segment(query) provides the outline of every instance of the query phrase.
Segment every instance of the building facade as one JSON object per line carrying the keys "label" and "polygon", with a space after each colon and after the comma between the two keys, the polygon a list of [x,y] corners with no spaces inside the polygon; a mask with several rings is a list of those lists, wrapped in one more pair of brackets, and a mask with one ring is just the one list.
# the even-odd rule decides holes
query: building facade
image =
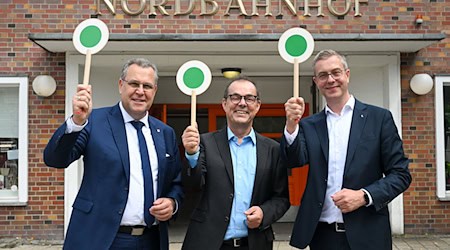
{"label": "building facade", "polygon": [[[450,117],[450,5],[449,0],[306,0],[302,1],[288,0],[139,0],[2,0],[0,4],[0,236],[61,240],[71,212],[71,206],[82,176],[82,161],[75,162],[66,170],[46,167],[42,158],[42,152],[53,132],[71,113],[71,100],[77,85],[83,81],[85,56],[77,52],[72,42],[73,31],[81,21],[90,18],[97,18],[105,22],[109,30],[109,40],[104,49],[92,56],[90,82],[93,86],[94,106],[114,105],[118,100],[117,82],[122,64],[131,57],[145,57],[155,62],[159,68],[160,78],[155,108],[152,112],[180,132],[189,121],[189,97],[179,91],[175,82],[176,70],[187,60],[201,60],[210,67],[213,77],[210,88],[198,98],[198,121],[204,131],[216,129],[223,120],[218,106],[226,81],[221,72],[223,68],[239,68],[247,75],[257,80],[261,91],[263,104],[262,120],[259,129],[273,137],[279,136],[284,125],[282,104],[292,95],[293,70],[291,64],[285,62],[278,53],[277,44],[282,33],[291,27],[300,27],[308,30],[314,37],[315,47],[313,55],[322,49],[334,49],[347,55],[351,71],[350,90],[359,100],[388,108],[392,113],[404,142],[405,152],[410,159],[410,168],[413,178],[410,188],[390,204],[393,232],[397,234],[450,234],[450,164],[449,127]],[[324,104],[312,83],[311,58],[300,64],[300,94],[308,101],[310,114],[321,111]],[[414,75],[422,73],[430,75],[434,84],[431,91],[419,95],[412,91],[410,82]],[[56,81],[56,91],[45,97],[40,92],[35,79],[48,74]],[[295,194],[302,181],[292,180],[291,195]],[[288,213],[283,220],[292,221],[294,212]],[[297,196],[291,199],[294,211],[298,200]]]}

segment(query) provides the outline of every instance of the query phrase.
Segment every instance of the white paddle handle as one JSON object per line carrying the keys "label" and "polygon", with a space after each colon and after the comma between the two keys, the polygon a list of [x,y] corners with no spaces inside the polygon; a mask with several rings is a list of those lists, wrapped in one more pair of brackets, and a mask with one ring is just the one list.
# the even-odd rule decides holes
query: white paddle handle
{"label": "white paddle handle", "polygon": [[90,50],[88,49],[86,52],[85,66],[84,71],[83,85],[88,85],[89,81],[90,74],[91,60],[92,54]]}
{"label": "white paddle handle", "polygon": [[194,90],[192,90],[191,101],[191,125],[194,126],[195,126],[196,120],[196,91]]}
{"label": "white paddle handle", "polygon": [[294,61],[294,70],[293,93],[293,97],[299,97],[299,62],[298,58],[295,58]]}

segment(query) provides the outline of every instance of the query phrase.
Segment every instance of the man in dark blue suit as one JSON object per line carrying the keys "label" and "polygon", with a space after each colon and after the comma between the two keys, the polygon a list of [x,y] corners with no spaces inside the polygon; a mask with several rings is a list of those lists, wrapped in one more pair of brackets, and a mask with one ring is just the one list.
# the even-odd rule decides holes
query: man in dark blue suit
{"label": "man in dark blue suit", "polygon": [[73,115],[55,132],[44,151],[44,161],[50,167],[65,168],[83,155],[84,172],[81,186],[73,205],[73,209],[63,249],[151,249],[168,249],[168,221],[177,211],[183,197],[181,185],[181,163],[175,134],[173,129],[148,114],[156,93],[158,76],[156,66],[145,59],[138,58],[128,61],[124,66],[118,84],[121,100],[117,105],[92,110],[92,89],[90,85],[78,85],[76,93],[72,100]]}
{"label": "man in dark blue suit", "polygon": [[325,109],[321,112],[301,120],[305,106],[303,98],[291,98],[285,103],[286,117],[286,126],[281,145],[282,153],[287,160],[290,168],[297,167],[309,164],[309,170],[306,187],[294,226],[290,244],[299,248],[305,248],[308,244],[311,250],[346,249],[392,249],[391,231],[387,204],[408,188],[411,182],[411,176],[408,169],[409,160],[405,157],[402,142],[391,114],[388,110],[359,102],[348,91],[350,72],[345,57],[332,50],[326,50],[318,53],[313,62],[314,75],[313,80],[327,102]]}

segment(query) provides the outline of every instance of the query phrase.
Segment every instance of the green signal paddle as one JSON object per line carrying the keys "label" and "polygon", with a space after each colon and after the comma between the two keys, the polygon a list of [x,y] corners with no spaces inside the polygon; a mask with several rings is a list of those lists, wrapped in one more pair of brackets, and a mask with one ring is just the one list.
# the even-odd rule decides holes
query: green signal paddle
{"label": "green signal paddle", "polygon": [[210,85],[212,77],[211,71],[208,66],[204,63],[200,61],[196,60],[192,60],[185,63],[181,66],[177,72],[176,79],[177,85],[180,90],[185,94],[191,96],[191,125],[195,127],[196,117],[196,96],[201,94],[208,89]]}
{"label": "green signal paddle", "polygon": [[278,48],[280,56],[286,61],[294,64],[294,97],[299,97],[299,63],[306,61],[312,54],[314,50],[314,40],[311,34],[307,30],[300,28],[291,28],[283,33],[279,40],[278,44]]}
{"label": "green signal paddle", "polygon": [[85,64],[83,83],[85,85],[87,85],[89,81],[90,68],[91,62],[91,55],[96,53],[100,51],[107,44],[109,37],[109,32],[107,27],[105,23],[100,20],[95,18],[90,18],[92,19],[87,19],[80,23],[76,28],[73,35],[73,44],[77,50],[81,53],[86,55]]}

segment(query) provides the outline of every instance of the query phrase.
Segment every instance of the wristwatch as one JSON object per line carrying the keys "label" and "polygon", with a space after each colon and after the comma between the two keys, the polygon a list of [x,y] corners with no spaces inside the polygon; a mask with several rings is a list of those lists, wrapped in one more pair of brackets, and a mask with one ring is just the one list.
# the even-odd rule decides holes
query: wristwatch
{"label": "wristwatch", "polygon": [[368,194],[365,192],[364,193],[364,199],[366,203],[365,205],[368,205],[370,202]]}

